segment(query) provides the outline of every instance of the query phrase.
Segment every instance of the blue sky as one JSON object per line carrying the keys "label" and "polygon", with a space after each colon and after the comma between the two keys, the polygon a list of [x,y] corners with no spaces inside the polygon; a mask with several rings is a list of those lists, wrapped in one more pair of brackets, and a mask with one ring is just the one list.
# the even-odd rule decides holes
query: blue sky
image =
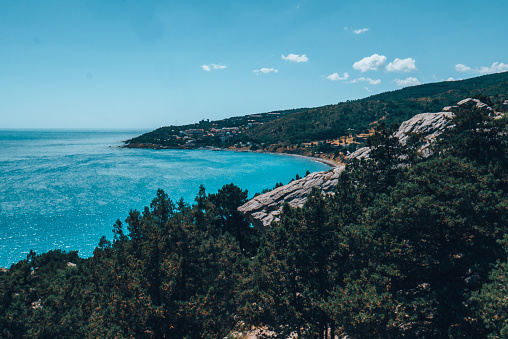
{"label": "blue sky", "polygon": [[151,129],[166,125],[192,123],[204,118],[214,120],[232,116],[292,108],[322,106],[416,84],[464,78],[508,70],[508,2],[499,0],[469,1],[436,1],[298,0],[188,1],[74,0],[16,1],[0,0],[0,128],[132,128]]}

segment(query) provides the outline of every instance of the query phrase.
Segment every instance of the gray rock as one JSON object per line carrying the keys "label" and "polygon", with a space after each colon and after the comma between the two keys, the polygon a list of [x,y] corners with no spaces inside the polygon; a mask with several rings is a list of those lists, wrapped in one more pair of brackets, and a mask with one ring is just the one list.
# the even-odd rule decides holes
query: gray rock
{"label": "gray rock", "polygon": [[313,187],[319,187],[324,194],[332,193],[337,185],[340,173],[344,170],[344,166],[338,166],[333,169],[328,171],[312,173],[301,179],[293,181],[288,184],[261,195],[257,196],[238,208],[254,226],[261,230],[263,230],[271,225],[272,221],[277,221],[281,210],[283,206],[286,202],[293,207],[302,207]]}
{"label": "gray rock", "polygon": [[347,156],[347,160],[356,159],[365,159],[369,158],[370,148],[371,147],[363,147],[355,151]]}
{"label": "gray rock", "polygon": [[[406,145],[410,136],[414,134],[421,136],[421,145],[419,146],[419,150],[422,156],[429,156],[430,154],[429,146],[437,136],[441,134],[447,127],[451,126],[451,122],[450,118],[454,115],[449,110],[448,112],[430,113],[425,113],[419,114],[401,124],[399,128],[394,134],[399,140],[401,144]],[[353,159],[369,159],[370,147],[363,147],[348,155],[346,160],[349,161]]]}
{"label": "gray rock", "polygon": [[457,103],[457,104],[460,108],[471,109],[475,107],[483,110],[487,110],[490,114],[494,112],[494,110],[486,104],[477,99],[467,98]]}
{"label": "gray rock", "polygon": [[451,112],[455,113],[459,108],[459,106],[455,106],[457,105],[453,106],[447,106],[442,109],[442,112]]}
{"label": "gray rock", "polygon": [[421,137],[420,141],[421,143],[418,147],[418,151],[422,156],[426,157],[431,154],[430,147],[429,147],[436,137],[443,133],[444,130],[452,125],[451,122],[452,112],[440,112],[438,113],[425,113],[419,114],[401,124],[397,132],[394,134],[399,140],[402,145],[406,145],[411,135],[417,135]]}
{"label": "gray rock", "polygon": [[394,135],[398,138],[402,145],[406,145],[409,138],[412,134],[421,135],[427,141],[434,139],[444,131],[450,124],[453,113],[449,112],[441,112],[437,113],[425,113],[419,114],[401,124],[398,130]]}

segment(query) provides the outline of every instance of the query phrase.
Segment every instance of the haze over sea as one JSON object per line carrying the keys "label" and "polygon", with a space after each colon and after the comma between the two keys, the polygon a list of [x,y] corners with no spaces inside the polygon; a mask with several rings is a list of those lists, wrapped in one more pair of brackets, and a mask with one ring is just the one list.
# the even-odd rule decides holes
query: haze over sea
{"label": "haze over sea", "polygon": [[306,159],[281,155],[202,150],[156,150],[119,148],[123,141],[138,135],[144,131],[117,131],[5,130],[0,132],[0,267],[6,267],[25,258],[30,249],[42,253],[52,249],[77,250],[82,257],[91,256],[102,235],[112,238],[112,226],[116,219],[125,220],[130,209],[142,210],[155,197],[157,188],[162,188],[175,201],[182,197],[189,203],[193,203],[200,184],[204,185],[208,193],[214,193],[224,185],[232,182],[243,189],[248,189],[250,197],[266,188],[271,188],[278,182],[287,183],[298,174],[302,177],[308,169],[310,172],[326,170],[327,165]]}

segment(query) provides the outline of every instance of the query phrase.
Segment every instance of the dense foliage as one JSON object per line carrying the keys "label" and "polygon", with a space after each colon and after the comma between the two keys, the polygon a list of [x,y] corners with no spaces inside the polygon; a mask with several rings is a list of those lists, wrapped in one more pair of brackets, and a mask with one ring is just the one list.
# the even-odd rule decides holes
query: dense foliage
{"label": "dense foliage", "polygon": [[39,255],[32,253],[0,277],[0,336],[7,338],[94,338],[98,337],[173,338],[221,338],[256,325],[270,331],[267,335],[284,338],[293,333],[302,338],[331,338],[333,334],[350,338],[502,338],[508,335],[507,271],[508,263],[508,176],[506,172],[508,157],[508,119],[494,117],[484,110],[473,108],[457,111],[453,125],[436,143],[430,158],[421,158],[412,146],[402,147],[391,134],[391,130],[382,125],[368,143],[374,147],[370,159],[350,163],[341,175],[334,195],[324,196],[315,189],[302,208],[284,207],[279,219],[264,235],[253,229],[237,211],[237,207],[246,201],[248,193],[231,184],[208,196],[202,186],[193,205],[173,201],[161,190],[144,212],[131,211],[124,223],[117,221],[113,227],[114,237],[112,243],[102,238],[92,258],[82,259],[74,252],[53,251]]}

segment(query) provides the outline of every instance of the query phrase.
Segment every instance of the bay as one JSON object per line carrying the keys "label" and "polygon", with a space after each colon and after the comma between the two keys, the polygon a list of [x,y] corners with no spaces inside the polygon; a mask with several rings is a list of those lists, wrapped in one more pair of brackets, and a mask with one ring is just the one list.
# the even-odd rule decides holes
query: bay
{"label": "bay", "polygon": [[326,170],[329,166],[309,159],[273,154],[201,150],[157,150],[120,148],[122,141],[136,136],[146,131],[124,131],[0,130],[0,267],[6,267],[25,258],[31,249],[41,253],[52,249],[77,250],[82,257],[91,256],[102,235],[112,238],[111,227],[116,219],[125,220],[130,209],[142,210],[155,197],[157,189],[161,188],[175,201],[183,197],[187,203],[192,203],[201,183],[205,186],[207,193],[213,193],[226,184],[232,183],[249,191],[250,197],[266,188],[272,188],[278,182],[287,183],[297,175],[303,176],[307,170],[311,172]]}

